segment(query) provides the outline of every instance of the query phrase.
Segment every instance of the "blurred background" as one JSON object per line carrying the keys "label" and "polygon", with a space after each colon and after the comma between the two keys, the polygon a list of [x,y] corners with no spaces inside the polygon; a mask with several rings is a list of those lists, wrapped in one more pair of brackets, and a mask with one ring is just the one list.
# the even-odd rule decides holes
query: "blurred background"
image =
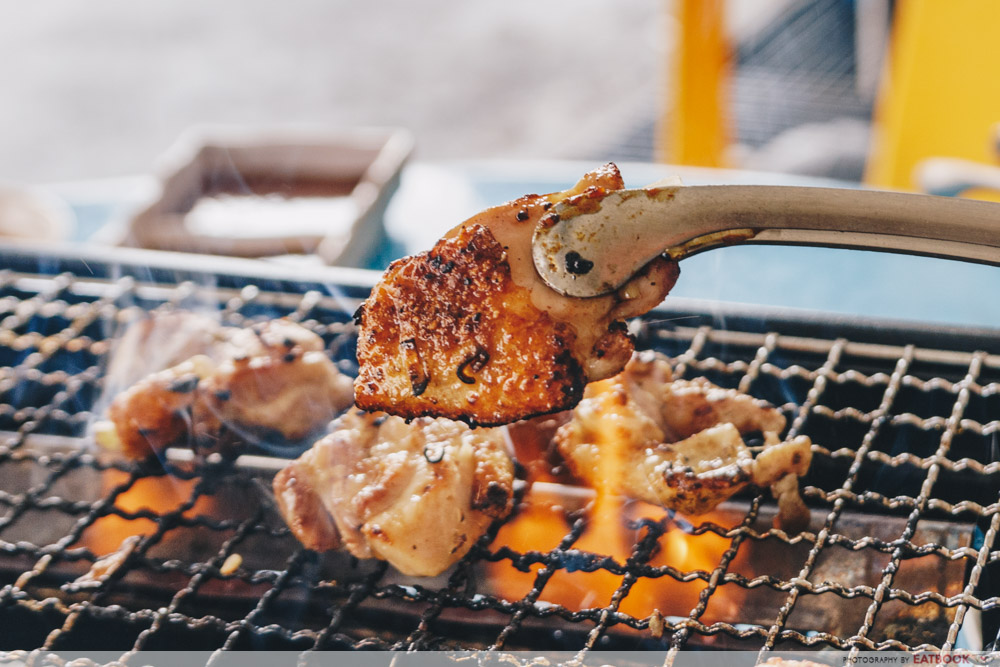
{"label": "blurred background", "polygon": [[178,1],[139,4],[118,0],[99,0],[85,5],[67,0],[0,8],[0,63],[5,103],[0,108],[0,175],[35,182],[111,176],[147,172],[157,157],[189,126],[210,123],[261,125],[304,123],[340,127],[387,125],[406,127],[415,134],[420,158],[592,158],[623,145],[635,130],[653,122],[662,106],[670,41],[670,18],[662,3],[648,0],[473,3],[445,0],[371,2],[301,0],[279,3],[256,0]]}
{"label": "blurred background", "polygon": [[[454,0],[367,3],[297,0],[287,3],[244,1],[144,3],[104,0],[86,3],[59,0],[0,7],[0,65],[5,103],[0,108],[0,176],[34,183],[141,173],[189,126],[208,123],[264,125],[306,123],[337,127],[392,125],[412,130],[421,159],[478,158],[668,160],[666,122],[680,94],[702,95],[711,84],[725,99],[726,164],[859,178],[867,149],[868,127],[888,30],[890,0],[748,0],[683,3],[651,0],[464,3]],[[682,40],[702,40],[698,62],[684,71],[703,81],[682,81],[676,70]],[[795,128],[804,128],[795,151],[783,146]],[[728,71],[719,71],[718,55],[727,59]]]}
{"label": "blurred background", "polygon": [[[379,269],[395,256],[425,247],[445,230],[480,209],[529,192],[564,189],[588,169],[613,159],[631,187],[677,173],[688,183],[764,183],[874,187],[992,198],[1000,185],[997,155],[1000,88],[996,83],[1000,5],[989,0],[593,0],[465,3],[454,0],[359,2],[304,0],[129,3],[122,0],[52,1],[0,5],[0,190],[0,232],[10,236],[250,257],[286,257]],[[724,294],[721,285],[732,277],[717,265],[704,297],[762,299],[758,293]],[[928,283],[914,300],[936,299]],[[886,269],[886,275],[916,270],[903,264]]]}

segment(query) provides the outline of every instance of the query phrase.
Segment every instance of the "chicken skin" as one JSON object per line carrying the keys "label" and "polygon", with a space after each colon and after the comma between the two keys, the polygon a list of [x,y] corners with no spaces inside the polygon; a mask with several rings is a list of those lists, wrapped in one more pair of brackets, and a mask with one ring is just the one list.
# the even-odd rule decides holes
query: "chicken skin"
{"label": "chicken skin", "polygon": [[[790,528],[800,526],[809,515],[798,494],[797,477],[807,472],[811,459],[811,441],[803,435],[782,443],[777,436],[785,427],[785,418],[778,410],[748,395],[715,386],[704,379],[674,380],[667,359],[651,353],[644,353],[633,358],[618,376],[589,385],[581,402],[573,411],[572,418],[557,431],[555,438],[559,450],[574,473],[588,484],[689,514],[704,514],[748,485],[771,487],[778,500],[782,525]],[[764,449],[755,457],[740,436],[753,432],[764,433]]]}
{"label": "chicken skin", "polygon": [[211,344],[191,358],[144,377],[114,398],[108,410],[117,444],[128,458],[144,458],[171,445],[188,443],[200,451],[228,451],[240,443],[253,442],[296,443],[322,429],[330,420],[353,403],[352,379],[340,373],[325,352],[322,338],[289,320],[274,320],[246,329],[219,326],[213,334]]}
{"label": "chicken skin", "polygon": [[300,542],[311,550],[324,551],[343,547],[357,558],[377,558],[386,560],[405,575],[436,576],[464,556],[494,520],[505,518],[512,511],[514,470],[501,429],[471,429],[465,424],[444,419],[419,418],[409,423],[398,417],[352,409],[334,423],[332,431],[274,478],[273,489],[282,516]]}
{"label": "chicken skin", "polygon": [[138,321],[131,322],[114,344],[104,379],[106,390],[115,395],[150,375],[177,365],[198,355],[204,355],[215,360],[226,354],[227,345],[237,329],[220,325],[217,319],[205,314],[185,310],[153,311]]}
{"label": "chicken skin", "polygon": [[356,404],[362,409],[383,411],[405,417],[438,416],[478,425],[498,425],[570,408],[580,401],[586,383],[612,376],[624,367],[635,348],[622,320],[642,314],[660,303],[677,279],[678,264],[663,257],[653,260],[643,271],[614,295],[585,299],[562,296],[546,285],[538,275],[531,258],[532,235],[536,225],[554,203],[573,197],[596,197],[624,187],[617,168],[610,164],[585,175],[571,190],[547,195],[530,195],[482,212],[451,231],[429,251],[393,262],[357,313],[359,375],[355,382]]}

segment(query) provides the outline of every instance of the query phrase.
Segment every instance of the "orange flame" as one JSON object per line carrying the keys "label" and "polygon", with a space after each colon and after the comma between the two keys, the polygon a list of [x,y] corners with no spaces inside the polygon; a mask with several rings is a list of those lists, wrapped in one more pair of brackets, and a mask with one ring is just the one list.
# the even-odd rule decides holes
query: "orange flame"
{"label": "orange flame", "polygon": [[[196,480],[185,480],[167,475],[140,478],[115,498],[114,506],[122,512],[131,513],[147,510],[159,515],[174,511],[191,497]],[[136,535],[149,535],[157,529],[155,522],[146,518],[127,519],[115,514],[109,514],[98,519],[82,534],[79,543],[98,555],[115,552],[126,538]],[[105,496],[129,479],[127,473],[109,468],[102,477],[102,491]],[[210,512],[215,502],[206,496],[200,496],[186,514],[205,513]]]}
{"label": "orange flame", "polygon": [[[640,502],[628,502],[619,496],[599,494],[588,510],[588,523],[582,535],[570,548],[600,556],[610,556],[623,565],[644,533],[626,525],[640,519],[664,520],[664,509]],[[505,546],[520,553],[535,551],[545,552],[554,549],[571,528],[564,507],[530,500],[517,516],[500,530],[494,546]],[[701,592],[708,584],[702,579],[682,582],[667,574],[657,578],[639,578],[621,602],[619,610],[637,618],[648,617],[655,609],[663,615],[687,616],[696,605]],[[700,570],[711,573],[730,544],[729,540],[712,533],[691,535],[673,525],[659,538],[658,547],[648,564],[655,567],[670,566],[684,574]],[[573,610],[607,606],[624,578],[603,569],[590,572],[557,569],[543,589],[539,600],[559,604]],[[517,571],[506,561],[499,561],[488,565],[489,582],[499,596],[512,600],[523,598],[533,586],[541,565],[534,565],[528,573]],[[726,586],[713,596],[713,604],[723,604],[729,609],[740,602],[731,598],[738,593]],[[711,513],[699,518],[705,521],[724,521],[722,515]]]}
{"label": "orange flame", "polygon": [[[667,521],[668,529],[659,539],[653,556],[647,564],[655,567],[670,566],[685,575],[699,570],[710,573],[718,566],[723,555],[730,546],[730,540],[710,532],[695,536],[679,528],[677,522],[672,522],[663,508],[642,502],[631,502],[621,496],[619,490],[623,467],[622,439],[610,424],[598,440],[602,455],[598,458],[593,501],[586,508],[587,524],[582,534],[569,548],[601,556],[610,556],[623,565],[646,532],[628,526],[639,520]],[[548,499],[534,487],[519,513],[500,530],[494,545],[507,547],[519,553],[552,551],[572,528],[559,499]],[[620,604],[619,610],[636,618],[644,618],[657,611],[664,616],[689,616],[707,582],[699,577],[687,582],[679,581],[668,573],[656,578],[643,577],[636,581]],[[556,569],[542,590],[538,600],[558,604],[573,610],[608,606],[624,578],[603,569],[590,572]],[[498,595],[510,600],[521,599],[531,590],[542,565],[532,566],[530,572],[522,572],[511,567],[507,560],[489,564],[487,571],[490,584]],[[725,613],[738,607],[742,591],[738,587],[724,586],[712,596],[713,608]],[[692,523],[711,521],[724,525],[727,518],[720,512],[710,512]],[[531,482],[552,481],[552,476],[532,474],[539,466],[525,463]],[[520,445],[516,451],[523,464],[531,448]]]}

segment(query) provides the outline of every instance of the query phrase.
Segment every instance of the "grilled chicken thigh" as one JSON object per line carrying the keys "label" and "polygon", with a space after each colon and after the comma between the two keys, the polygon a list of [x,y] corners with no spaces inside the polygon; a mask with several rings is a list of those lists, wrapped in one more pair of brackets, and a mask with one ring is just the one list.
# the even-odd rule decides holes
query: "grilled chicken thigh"
{"label": "grilled chicken thigh", "polygon": [[570,408],[581,399],[585,383],[614,375],[624,367],[634,349],[622,320],[642,314],[660,303],[680,273],[676,263],[660,257],[614,295],[585,299],[561,296],[546,285],[537,274],[531,256],[531,240],[536,224],[554,203],[572,197],[594,197],[624,187],[618,169],[611,164],[585,175],[573,189],[548,195],[529,195],[478,214],[447,234],[432,250],[393,262],[356,315],[359,326],[358,358],[361,370],[355,384],[356,403],[361,409],[385,411],[402,417],[440,416],[480,425],[496,425]]}
{"label": "grilled chicken thigh", "polygon": [[[748,395],[717,387],[704,379],[674,380],[667,360],[646,352],[633,358],[618,376],[589,385],[581,402],[574,410],[571,420],[559,428],[555,438],[559,450],[577,476],[590,484],[688,514],[705,513],[749,484],[771,488],[778,499],[784,526],[795,527],[807,516],[799,495],[797,477],[806,473],[811,459],[810,439],[802,435],[781,443],[777,435],[784,429],[785,419],[779,411]],[[764,433],[764,448],[755,458],[740,435],[758,431]]]}
{"label": "grilled chicken thigh", "polygon": [[493,521],[507,516],[512,508],[514,470],[500,429],[471,429],[464,424],[444,419],[417,419],[409,423],[400,418],[353,409],[334,423],[333,431],[276,476],[273,485],[279,508],[294,535],[307,547],[319,551],[342,547],[358,558],[384,558],[404,574],[427,577],[439,574],[466,554]]}
{"label": "grilled chicken thigh", "polygon": [[276,441],[286,443],[299,441],[323,428],[330,420],[353,402],[352,379],[340,373],[326,354],[322,338],[289,320],[273,320],[250,328],[216,327],[211,342],[201,353],[168,368],[146,376],[115,397],[107,411],[118,443],[127,456],[139,459],[173,444],[188,442],[203,450],[225,449],[237,442]]}

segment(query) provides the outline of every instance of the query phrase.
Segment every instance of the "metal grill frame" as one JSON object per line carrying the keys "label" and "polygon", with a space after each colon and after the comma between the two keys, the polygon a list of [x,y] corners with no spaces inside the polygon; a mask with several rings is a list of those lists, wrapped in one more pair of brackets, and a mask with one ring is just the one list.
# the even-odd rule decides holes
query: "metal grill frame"
{"label": "metal grill frame", "polygon": [[[242,567],[223,575],[222,564],[250,539],[291,540],[262,493],[254,510],[242,518],[191,514],[199,500],[226,485],[253,490],[285,461],[258,455],[200,461],[177,449],[161,465],[137,464],[105,455],[86,445],[85,426],[95,417],[85,395],[99,387],[111,340],[125,318],[151,308],[217,307],[223,322],[240,325],[266,315],[285,314],[324,336],[342,367],[350,367],[351,313],[376,276],[370,272],[328,269],[295,270],[239,260],[212,260],[212,272],[204,270],[205,258],[139,251],[114,253],[22,247],[0,250],[0,352],[18,360],[0,368],[0,419],[10,427],[0,439],[0,466],[26,465],[40,481],[17,493],[0,488],[0,617],[21,614],[52,626],[40,644],[13,647],[57,650],[79,644],[88,623],[123,623],[138,630],[130,651],[159,646],[158,637],[183,630],[221,638],[213,648],[281,647],[299,650],[360,649],[512,648],[549,623],[576,628],[574,651],[606,648],[606,638],[622,634],[639,647],[678,651],[712,637],[767,653],[775,648],[932,651],[953,649],[969,611],[991,612],[1000,598],[979,593],[980,579],[1000,558],[993,546],[1000,524],[1000,502],[941,499],[942,475],[970,475],[996,488],[1000,466],[994,455],[949,457],[957,436],[995,442],[1000,422],[1000,331],[951,329],[849,320],[763,309],[738,309],[674,300],[632,326],[641,347],[670,348],[678,375],[717,374],[750,394],[762,378],[808,386],[801,401],[784,401],[790,435],[808,432],[811,420],[849,421],[865,431],[856,447],[817,441],[813,456],[848,468],[837,489],[805,484],[802,495],[825,516],[819,531],[794,535],[757,526],[767,495],[747,496],[743,521],[731,528],[704,521],[688,528],[695,535],[713,533],[731,542],[713,571],[683,571],[648,564],[672,518],[639,521],[633,555],[624,563],[600,554],[586,554],[582,567],[572,546],[586,527],[586,516],[578,515],[556,550],[520,553],[494,544],[496,525],[445,578],[401,583],[384,563],[348,563],[359,575],[343,583],[322,570],[328,558],[298,547],[274,567]],[[124,563],[92,588],[75,584],[60,569],[87,568],[102,555],[77,545],[87,528],[106,515],[156,525],[125,556]],[[608,606],[578,610],[540,602],[546,583],[573,555],[582,569],[606,570],[623,578]],[[642,577],[706,582],[698,603],[685,618],[634,618],[618,610],[633,585]],[[913,606],[931,604],[954,613],[942,643],[911,645],[875,634],[880,613],[891,600]],[[863,623],[847,637],[790,627],[789,620],[803,596],[825,595],[868,601]],[[747,625],[737,619],[705,623],[706,608],[719,587],[728,583],[746,590],[767,588],[786,596],[772,623]],[[742,545],[765,540],[811,545],[797,576],[786,579],[729,571]],[[811,580],[821,555],[834,544],[854,552],[869,550],[888,555],[888,564],[876,585]],[[966,563],[968,574],[958,595],[894,587],[902,561],[922,556]],[[470,592],[477,562],[508,562],[520,571],[540,564],[531,592],[518,601]],[[191,483],[190,496],[167,513],[116,508],[116,500],[143,479],[162,475]],[[203,560],[159,559],[149,555],[173,530],[202,529],[224,536],[214,555]],[[982,545],[951,547],[912,541],[919,522],[933,516],[982,526]],[[903,516],[904,527],[897,539],[851,538],[836,531],[848,511],[881,512]],[[36,511],[74,517],[73,526],[54,542],[6,541],[5,531]],[[199,614],[200,592],[221,583],[262,593],[244,614]],[[917,494],[891,496],[863,488],[862,472],[876,465],[924,474]],[[134,606],[127,576],[134,571],[186,580],[161,607]],[[125,478],[94,500],[53,495],[51,489],[80,470]],[[296,628],[273,622],[274,610],[305,591],[326,618],[319,626]],[[913,428],[938,441],[933,453],[885,452],[879,444],[880,433],[893,428]],[[920,415],[895,409],[903,390],[951,396],[946,414]],[[476,623],[493,640],[464,648],[450,631],[449,609],[487,618]],[[822,400],[831,387],[857,385],[881,394],[875,407],[829,406]],[[18,387],[27,382],[42,388],[43,404],[18,402]],[[59,361],[62,355],[87,355],[94,362],[69,372]],[[381,628],[357,625],[375,618],[405,626],[392,637]],[[816,359],[813,367],[779,361],[787,355]],[[993,418],[976,419],[966,414],[972,401]],[[65,322],[53,331],[37,331],[39,323]],[[887,369],[863,372],[844,364]],[[387,610],[410,609],[393,619]]]}

